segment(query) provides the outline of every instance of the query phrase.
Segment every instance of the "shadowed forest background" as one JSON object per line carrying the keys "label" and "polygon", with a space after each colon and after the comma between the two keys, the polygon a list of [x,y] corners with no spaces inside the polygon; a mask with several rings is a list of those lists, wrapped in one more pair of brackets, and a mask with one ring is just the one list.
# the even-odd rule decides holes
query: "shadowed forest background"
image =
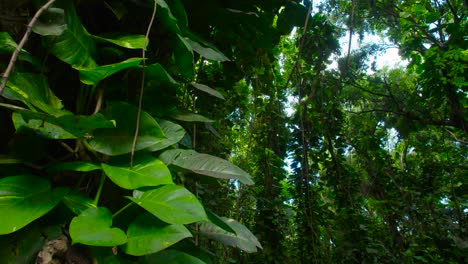
{"label": "shadowed forest background", "polygon": [[[468,263],[468,152],[468,90],[468,1],[459,0],[346,0],[312,1],[280,0],[56,0],[32,26],[32,32],[9,73],[5,88],[0,88],[0,263],[45,263],[52,241],[63,241],[64,250],[52,246],[50,258],[62,263],[78,258],[77,263],[203,263]],[[0,72],[4,73],[34,14],[47,0],[0,0]],[[397,49],[404,63],[390,67],[379,67],[386,49]],[[364,41],[370,37],[382,40],[376,43]]]}

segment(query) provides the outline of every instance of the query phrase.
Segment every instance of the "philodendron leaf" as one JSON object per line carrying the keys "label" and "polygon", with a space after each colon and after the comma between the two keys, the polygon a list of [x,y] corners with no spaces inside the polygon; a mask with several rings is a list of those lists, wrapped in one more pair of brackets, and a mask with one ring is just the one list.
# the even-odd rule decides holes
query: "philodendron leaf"
{"label": "philodendron leaf", "polygon": [[164,163],[158,159],[148,155],[142,158],[136,159],[132,168],[128,162],[117,166],[105,164],[101,165],[105,173],[114,183],[123,188],[131,190],[147,186],[155,186],[173,183],[171,173]]}
{"label": "philodendron leaf", "polygon": [[142,207],[155,216],[167,223],[174,224],[187,224],[203,220],[207,220],[207,216],[203,207],[196,197],[184,187],[175,185],[166,185],[164,186],[144,191],[134,191],[133,195],[130,199]]}
{"label": "philodendron leaf", "polygon": [[207,215],[210,222],[215,225],[228,232],[233,234],[237,234],[236,233],[229,225],[224,222],[222,218],[215,214],[210,211],[207,211]]}
{"label": "philodendron leaf", "polygon": [[[43,137],[53,139],[72,139],[77,137],[70,133],[59,126],[50,123],[40,119],[31,119],[26,122],[23,118],[21,114],[17,113],[13,113],[12,117],[13,123],[17,133],[21,133],[25,132],[32,131]],[[46,113],[44,116],[47,117]]]}
{"label": "philodendron leaf", "polygon": [[127,242],[126,234],[120,229],[116,228],[112,228],[112,215],[108,209],[103,207],[98,207],[94,208],[85,209],[79,216],[73,218],[70,224],[69,232],[74,244],[77,243],[94,246],[116,246],[121,245]]}
{"label": "philodendron leaf", "polygon": [[195,173],[222,179],[236,179],[245,184],[250,185],[254,183],[249,174],[235,165],[223,159],[213,156],[196,152],[192,150],[172,149],[173,150],[168,150],[162,153],[159,158],[168,165],[172,165]]}
{"label": "philodendron leaf", "polygon": [[39,74],[23,73],[13,72],[10,76],[5,90],[2,96],[12,100],[19,100],[33,110],[39,109],[48,114],[58,116],[70,113],[62,110],[63,106],[60,99],[56,97],[49,87],[45,76]]}
{"label": "philodendron leaf", "polygon": [[49,8],[44,11],[36,22],[33,26],[32,30],[36,33],[45,36],[51,35],[58,36],[62,34],[67,27],[64,17],[64,10],[60,8]]}
{"label": "philodendron leaf", "polygon": [[212,88],[205,85],[192,82],[191,84],[197,89],[209,94],[218,98],[225,100],[224,96],[217,91]]}
{"label": "philodendron leaf", "polygon": [[200,227],[200,232],[202,235],[214,240],[218,241],[226,245],[231,246],[237,247],[244,251],[248,253],[252,253],[257,252],[257,248],[263,249],[257,238],[243,225],[235,220],[222,217],[221,219],[234,230],[236,234],[231,233],[226,231],[215,225],[209,222],[203,223]]}
{"label": "philodendron leaf", "polygon": [[38,177],[30,175],[20,175],[18,176],[11,176],[0,179],[0,235],[11,233],[17,231],[31,222],[47,213],[57,205],[68,191],[68,188],[57,188],[51,191],[51,185],[48,180]]}
{"label": "philodendron leaf", "polygon": [[91,198],[80,192],[76,190],[74,190],[66,195],[63,200],[63,202],[71,211],[77,215],[79,215],[84,211],[87,209],[92,208],[96,208],[96,206]]}
{"label": "philodendron leaf", "polygon": [[80,81],[88,85],[97,85],[100,81],[113,74],[122,70],[132,67],[138,66],[143,59],[141,58],[131,58],[124,61],[118,63],[107,65],[102,66],[94,68],[84,69],[80,70]]}
{"label": "philodendron leaf", "polygon": [[95,68],[97,65],[93,58],[95,51],[95,43],[91,35],[86,30],[79,19],[77,15],[72,1],[60,1],[60,5],[64,10],[64,17],[67,27],[60,36],[45,37],[45,45],[50,48],[51,53],[61,60],[71,65],[73,68],[78,69]]}
{"label": "philodendron leaf", "polygon": [[[143,35],[137,35],[115,34],[111,34],[113,35],[97,36],[93,36],[96,40],[112,43],[116,45],[130,49],[142,49],[145,43],[145,36]],[[148,41],[147,40],[146,46],[148,45]]]}
{"label": "philodendron leaf", "polygon": [[154,254],[148,255],[143,257],[140,263],[144,264],[161,263],[185,264],[205,264],[207,263],[191,255],[181,251],[170,249],[169,250],[165,250]]}
{"label": "philodendron leaf", "polygon": [[127,233],[128,242],[123,247],[123,251],[127,254],[136,256],[140,256],[157,252],[166,248],[176,243],[185,238],[193,236],[192,235],[189,230],[183,225],[177,224],[168,224],[161,221],[149,213],[146,213],[141,215],[134,221],[129,226]]}
{"label": "philodendron leaf", "polygon": [[167,138],[163,140],[156,144],[149,147],[148,150],[152,152],[160,150],[168,147],[175,144],[181,140],[183,140],[182,139],[186,133],[182,126],[179,125],[175,123],[165,120],[158,120],[158,122],[164,133],[167,137]]}
{"label": "philodendron leaf", "polygon": [[[95,150],[101,153],[112,156],[130,153],[132,148],[133,139],[135,131],[135,126],[138,108],[129,104],[121,102],[113,102],[108,104],[105,115],[109,120],[115,120],[116,124],[116,128],[104,129],[98,129],[94,131],[94,137],[89,141],[89,145]],[[139,132],[135,150],[140,150],[156,144],[165,139],[166,137],[155,119],[147,113],[143,111],[141,114]]]}

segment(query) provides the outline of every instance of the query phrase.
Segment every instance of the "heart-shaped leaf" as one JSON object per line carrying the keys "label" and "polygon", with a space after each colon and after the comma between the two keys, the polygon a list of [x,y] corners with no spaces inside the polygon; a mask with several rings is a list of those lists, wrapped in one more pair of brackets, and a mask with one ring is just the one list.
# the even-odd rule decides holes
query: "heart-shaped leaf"
{"label": "heart-shaped leaf", "polygon": [[257,252],[257,248],[263,249],[258,240],[245,226],[233,219],[221,217],[222,220],[234,230],[236,234],[231,233],[226,231],[215,225],[209,222],[203,223],[200,227],[200,232],[202,235],[220,242],[226,245],[231,246],[235,246],[248,253],[252,253]]}
{"label": "heart-shaped leaf", "polygon": [[200,174],[217,178],[228,179],[236,179],[245,184],[249,185],[253,184],[253,182],[250,175],[235,165],[223,159],[206,154],[199,153],[192,150],[174,149],[172,150],[168,150],[162,153],[159,158],[168,165],[172,165],[184,169]]}
{"label": "heart-shaped leaf", "polygon": [[[109,120],[115,120],[116,124],[116,128],[108,129],[98,129],[94,131],[94,137],[90,140],[89,145],[95,150],[104,154],[112,156],[130,153],[132,148],[133,139],[135,131],[135,126],[138,109],[136,107],[126,103],[120,102],[113,102],[108,104],[105,115]],[[156,144],[165,139],[166,137],[155,119],[147,113],[143,111],[141,114],[139,134],[136,144],[135,150],[140,150]]]}
{"label": "heart-shaped leaf", "polygon": [[131,200],[148,211],[149,212],[167,223],[174,224],[187,224],[203,220],[207,220],[207,217],[203,207],[195,196],[184,187],[175,185],[166,185],[161,187],[144,191],[135,191]]}
{"label": "heart-shaped leaf", "polygon": [[64,9],[64,17],[67,27],[60,36],[45,37],[45,44],[56,57],[72,66],[73,68],[78,69],[95,68],[97,65],[93,58],[95,51],[95,43],[93,38],[85,29],[76,13],[75,8],[72,1],[60,1],[59,5]]}
{"label": "heart-shaped leaf", "polygon": [[102,80],[109,76],[127,68],[134,67],[138,66],[143,59],[141,58],[131,58],[124,61],[118,63],[107,65],[102,66],[94,68],[84,69],[80,70],[80,81],[88,85],[96,85]]}
{"label": "heart-shaped leaf", "polygon": [[65,194],[69,191],[68,188],[57,188],[51,191],[51,185],[48,180],[38,177],[30,175],[21,175],[17,176],[11,176],[0,179],[0,219],[2,219],[0,223],[0,235],[11,233],[20,229],[36,219],[44,215],[56,206],[62,199]]}
{"label": "heart-shaped leaf", "polygon": [[130,169],[130,164],[126,163],[118,166],[113,166],[106,164],[102,164],[103,169],[106,174],[114,183],[123,188],[132,190],[138,188],[148,186],[155,186],[173,183],[171,173],[163,162],[149,155],[134,161],[134,166]]}
{"label": "heart-shaped leaf", "polygon": [[182,126],[179,125],[175,123],[165,120],[158,120],[158,122],[164,133],[167,137],[168,138],[164,139],[158,143],[149,147],[148,150],[152,152],[160,150],[168,147],[175,144],[181,140],[182,140],[186,133]]}
{"label": "heart-shaped leaf", "polygon": [[124,232],[117,228],[111,228],[112,224],[112,215],[108,209],[103,207],[99,207],[95,208],[90,208],[85,210],[78,216],[72,219],[69,230],[73,243],[79,243],[94,246],[116,246],[121,245],[127,242],[127,238]]}
{"label": "heart-shaped leaf", "polygon": [[176,224],[167,224],[154,217],[152,214],[147,213],[141,215],[134,221],[130,225],[127,232],[128,243],[123,246],[123,251],[127,254],[136,256],[140,256],[157,252],[170,246],[185,238],[193,236],[185,226]]}

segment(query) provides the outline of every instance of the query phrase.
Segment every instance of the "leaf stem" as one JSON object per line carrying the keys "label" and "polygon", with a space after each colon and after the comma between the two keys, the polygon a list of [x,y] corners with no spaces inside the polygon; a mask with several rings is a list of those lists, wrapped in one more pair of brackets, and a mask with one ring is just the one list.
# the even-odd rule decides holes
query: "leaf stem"
{"label": "leaf stem", "polygon": [[128,208],[135,203],[131,202],[129,203],[123,207],[118,211],[112,215],[112,218],[114,218],[120,214],[122,212]]}
{"label": "leaf stem", "polygon": [[93,203],[97,206],[98,204],[99,199],[102,192],[103,187],[105,182],[106,176],[104,172],[103,172],[101,176],[98,189]]}

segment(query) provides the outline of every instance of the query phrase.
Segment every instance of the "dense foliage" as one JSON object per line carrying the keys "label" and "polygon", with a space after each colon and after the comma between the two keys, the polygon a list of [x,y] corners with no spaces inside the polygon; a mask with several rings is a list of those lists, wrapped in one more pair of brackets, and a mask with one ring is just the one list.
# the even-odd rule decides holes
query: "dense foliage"
{"label": "dense foliage", "polygon": [[[468,263],[467,124],[468,2],[459,0],[349,0],[311,1],[277,0],[194,1],[188,0],[58,0],[35,21],[27,43],[20,52],[0,98],[0,255],[3,263],[51,263],[52,259],[67,263],[213,263]],[[48,1],[0,1],[0,70],[4,72],[34,13]],[[377,68],[376,61],[389,45],[398,49],[407,66]],[[384,45],[363,42],[369,35],[379,35],[388,43]]]}

